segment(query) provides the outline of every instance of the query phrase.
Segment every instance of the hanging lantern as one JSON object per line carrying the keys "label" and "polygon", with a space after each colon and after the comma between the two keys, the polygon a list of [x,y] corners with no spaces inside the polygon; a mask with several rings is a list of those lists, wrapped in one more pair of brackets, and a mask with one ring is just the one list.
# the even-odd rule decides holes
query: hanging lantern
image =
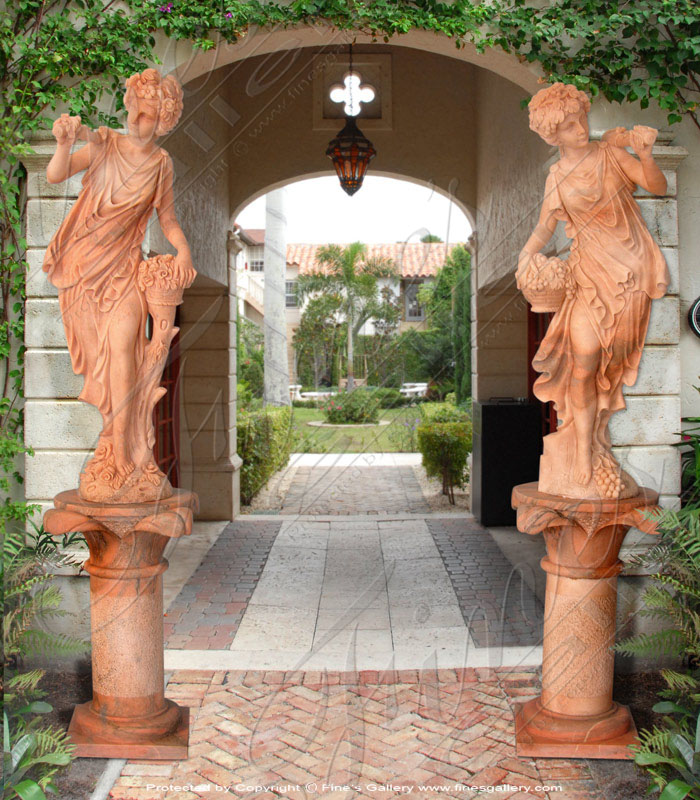
{"label": "hanging lantern", "polygon": [[350,196],[357,192],[361,186],[370,161],[375,157],[376,151],[370,140],[365,137],[358,127],[353,117],[346,116],[346,125],[330,143],[325,153],[332,160],[343,189]]}

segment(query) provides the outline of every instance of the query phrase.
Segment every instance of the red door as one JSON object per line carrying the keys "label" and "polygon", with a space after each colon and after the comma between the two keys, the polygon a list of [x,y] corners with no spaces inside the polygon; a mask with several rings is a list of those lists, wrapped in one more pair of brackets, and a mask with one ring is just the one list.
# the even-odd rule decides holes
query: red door
{"label": "red door", "polygon": [[[179,350],[179,331],[173,340],[162,378],[161,385],[167,389],[166,393],[160,400],[154,409],[154,418],[155,436],[154,455],[157,466],[163,471],[175,488],[179,487],[179,369],[180,365]],[[179,326],[179,308],[175,318],[175,325]]]}
{"label": "red door", "polygon": [[[535,381],[539,375],[532,367],[532,361],[546,333],[548,327],[554,315],[553,313],[534,313],[528,304],[528,395],[531,402],[539,402],[532,391]],[[558,423],[555,410],[552,402],[542,403],[542,426],[543,436],[556,431]]]}

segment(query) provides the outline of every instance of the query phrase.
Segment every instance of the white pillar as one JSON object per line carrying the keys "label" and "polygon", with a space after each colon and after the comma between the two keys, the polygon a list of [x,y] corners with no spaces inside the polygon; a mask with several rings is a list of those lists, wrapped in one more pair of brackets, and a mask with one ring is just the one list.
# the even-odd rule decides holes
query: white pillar
{"label": "white pillar", "polygon": [[284,189],[278,189],[267,194],[266,203],[266,217],[264,257],[264,401],[266,405],[281,406],[290,404],[286,324],[285,291],[286,256],[286,218],[284,212]]}

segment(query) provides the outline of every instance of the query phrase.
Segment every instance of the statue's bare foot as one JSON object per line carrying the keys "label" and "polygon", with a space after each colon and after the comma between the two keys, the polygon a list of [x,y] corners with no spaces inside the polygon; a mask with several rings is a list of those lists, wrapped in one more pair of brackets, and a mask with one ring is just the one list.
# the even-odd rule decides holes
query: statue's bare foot
{"label": "statue's bare foot", "polygon": [[128,477],[135,469],[135,465],[133,461],[127,459],[120,463],[117,467],[117,472],[121,477],[124,482]]}
{"label": "statue's bare foot", "polygon": [[577,450],[573,472],[575,481],[580,484],[585,486],[589,484],[592,476],[592,469],[591,456],[589,452],[581,452],[577,445]]}

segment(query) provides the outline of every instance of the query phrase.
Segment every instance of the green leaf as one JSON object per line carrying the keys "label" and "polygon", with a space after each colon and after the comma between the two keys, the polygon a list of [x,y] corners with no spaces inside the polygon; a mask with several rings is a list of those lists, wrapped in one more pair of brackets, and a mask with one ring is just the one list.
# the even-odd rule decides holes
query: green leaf
{"label": "green leaf", "polygon": [[695,753],[692,746],[690,744],[684,737],[677,733],[673,733],[670,738],[670,741],[677,749],[685,761],[689,769],[692,770],[693,766]]}
{"label": "green leaf", "polygon": [[662,714],[669,713],[680,713],[685,714],[688,712],[684,708],[676,703],[669,701],[663,701],[655,704],[652,708],[654,712]]}
{"label": "green leaf", "polygon": [[684,800],[692,790],[692,787],[680,779],[676,779],[666,785],[666,786],[659,796],[658,800]]}
{"label": "green leaf", "polygon": [[26,779],[20,783],[12,787],[12,788],[22,800],[47,800],[45,794],[39,785],[34,780]]}
{"label": "green leaf", "polygon": [[34,734],[28,733],[30,734],[25,734],[12,746],[11,753],[11,761],[12,771],[16,770],[22,759],[36,747],[36,738]]}
{"label": "green leaf", "polygon": [[656,753],[644,752],[640,752],[635,755],[635,763],[641,766],[660,764],[665,763],[675,765],[679,763],[679,759],[661,755]]}
{"label": "green leaf", "polygon": [[41,701],[35,701],[15,712],[21,714],[36,713],[40,714],[53,712],[53,706],[48,703]]}

